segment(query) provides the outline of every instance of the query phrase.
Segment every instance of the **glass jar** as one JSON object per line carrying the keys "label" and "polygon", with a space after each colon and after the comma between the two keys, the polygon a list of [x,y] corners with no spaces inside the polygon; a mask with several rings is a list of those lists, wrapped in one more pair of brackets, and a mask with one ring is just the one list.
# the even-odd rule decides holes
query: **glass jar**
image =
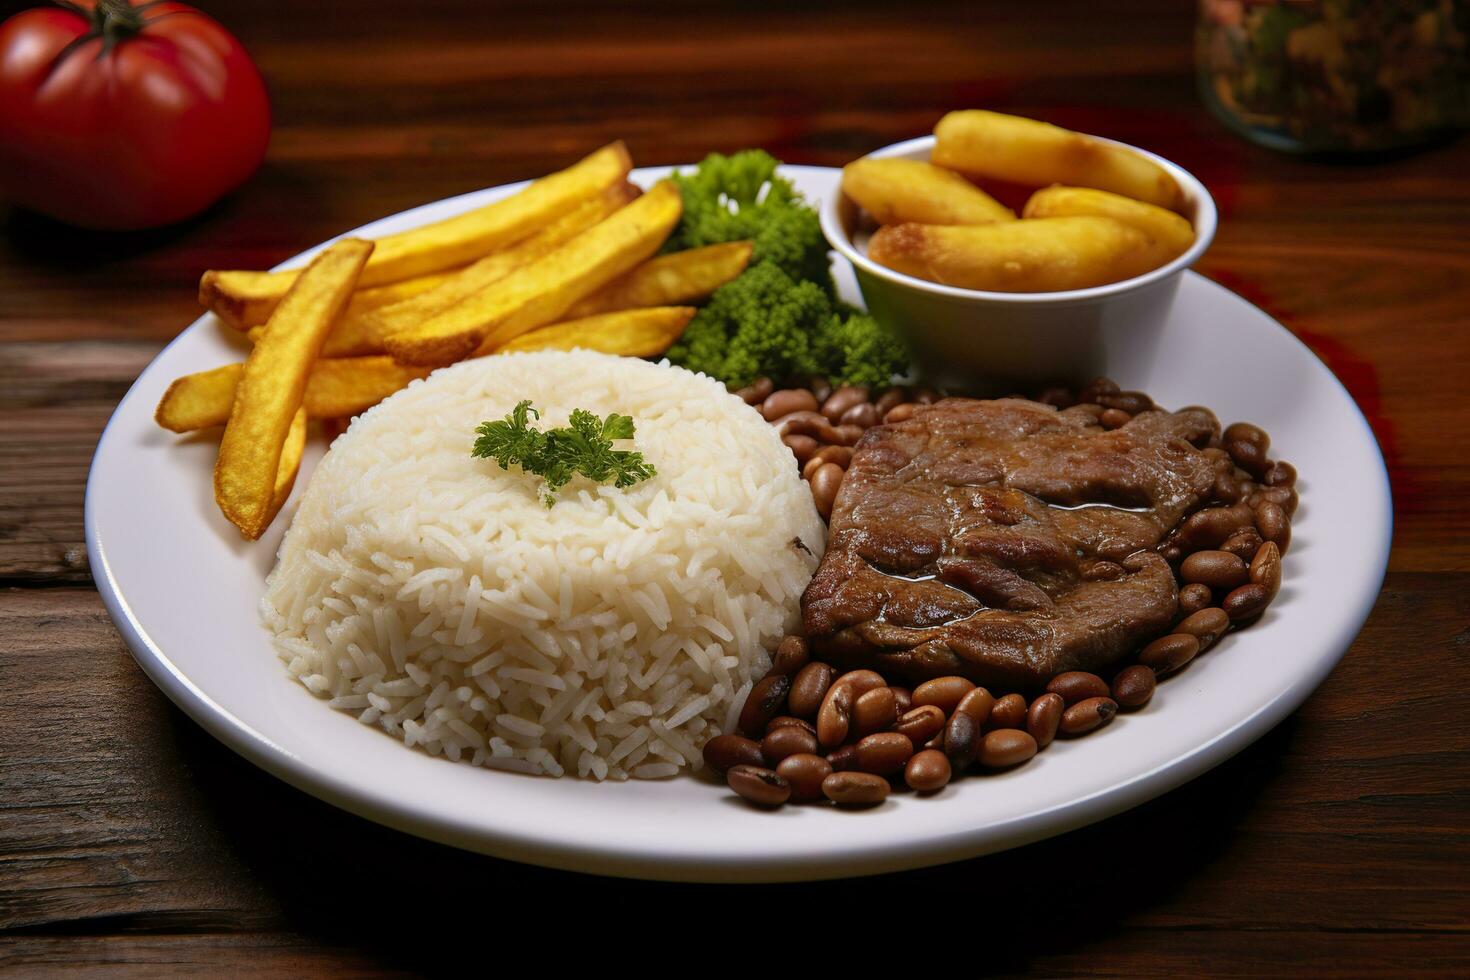
{"label": "glass jar", "polygon": [[1296,152],[1377,152],[1419,145],[1470,125],[1470,3],[1465,0],[1199,0],[1196,57],[1201,92],[1212,109],[1230,128],[1263,145]]}

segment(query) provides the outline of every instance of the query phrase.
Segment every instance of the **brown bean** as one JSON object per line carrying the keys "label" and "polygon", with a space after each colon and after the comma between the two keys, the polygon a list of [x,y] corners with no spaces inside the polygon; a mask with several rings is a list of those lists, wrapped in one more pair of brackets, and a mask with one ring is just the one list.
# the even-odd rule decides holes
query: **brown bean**
{"label": "brown bean", "polygon": [[1053,386],[1041,390],[1036,396],[1034,400],[1045,404],[1051,405],[1059,409],[1065,409],[1076,403],[1076,399],[1070,389],[1060,386]]}
{"label": "brown bean", "polygon": [[1025,731],[1010,729],[1002,729],[987,733],[982,740],[977,755],[979,763],[986,768],[998,769],[1014,766],[1027,761],[1034,757],[1039,749],[1037,740]]}
{"label": "brown bean", "polygon": [[1272,596],[1264,585],[1252,583],[1241,586],[1229,593],[1222,602],[1221,607],[1233,622],[1244,622],[1255,618],[1261,614],[1270,603]]}
{"label": "brown bean", "polygon": [[1153,669],[1156,674],[1160,676],[1170,673],[1184,666],[1198,654],[1200,647],[1199,638],[1187,633],[1175,633],[1155,640],[1144,647],[1138,654],[1139,662]]}
{"label": "brown bean", "polygon": [[908,688],[890,685],[890,690],[894,692],[896,716],[900,717],[907,712],[913,707],[912,700],[912,692]]}
{"label": "brown bean", "polygon": [[1251,495],[1248,501],[1249,505],[1254,508],[1265,502],[1271,502],[1282,508],[1289,519],[1294,515],[1299,502],[1299,496],[1294,486],[1268,486],[1262,488]]}
{"label": "brown bean", "polygon": [[875,805],[884,801],[891,790],[887,780],[879,776],[861,772],[837,771],[826,777],[822,784],[822,791],[827,798],[840,805],[855,806]]}
{"label": "brown bean", "polygon": [[1209,606],[1213,599],[1212,593],[1208,586],[1197,584],[1190,584],[1180,589],[1179,598],[1179,609],[1181,613],[1188,615]]}
{"label": "brown bean", "polygon": [[904,778],[907,785],[916,792],[927,793],[934,792],[946,786],[952,777],[952,766],[943,752],[927,749],[916,753],[911,757],[905,768]]}
{"label": "brown bean", "polygon": [[1234,504],[1239,502],[1244,495],[1240,484],[1232,472],[1217,475],[1211,494],[1215,501],[1226,504]]}
{"label": "brown bean", "polygon": [[1197,611],[1184,618],[1174,629],[1174,634],[1186,634],[1194,636],[1198,642],[1199,648],[1198,652],[1202,652],[1212,646],[1229,628],[1230,620],[1223,610],[1217,607],[1209,607]]}
{"label": "brown bean", "polygon": [[922,405],[927,405],[935,403],[940,399],[940,395],[933,389],[928,387],[915,387],[912,392],[912,398],[915,403]]}
{"label": "brown bean", "polygon": [[1136,709],[1148,703],[1156,690],[1156,675],[1150,667],[1142,664],[1136,664],[1125,668],[1114,677],[1110,692],[1112,699],[1125,709]]}
{"label": "brown bean", "polygon": [[791,798],[798,800],[810,800],[819,799],[823,796],[821,786],[824,779],[834,771],[832,765],[820,755],[804,753],[800,753],[784,757],[776,767],[777,774],[786,780],[791,786]]}
{"label": "brown bean", "polygon": [[1108,697],[1095,697],[1074,705],[1064,712],[1059,728],[1061,734],[1068,736],[1080,736],[1107,724],[1117,712],[1118,704]]}
{"label": "brown bean", "polygon": [[840,427],[834,427],[819,413],[807,411],[800,411],[783,416],[771,423],[780,435],[804,435],[814,438],[820,443],[845,443]]}
{"label": "brown bean", "polygon": [[810,390],[799,388],[793,388],[773,392],[762,402],[760,412],[769,423],[794,412],[806,411],[816,412],[819,406],[816,398]]}
{"label": "brown bean", "polygon": [[880,687],[865,693],[854,701],[850,737],[861,737],[888,729],[897,719],[897,703],[892,688]]}
{"label": "brown bean", "polygon": [[849,446],[855,445],[865,432],[864,427],[848,424],[843,424],[836,427],[835,432],[835,437],[832,441],[840,445]]}
{"label": "brown bean", "polygon": [[741,733],[753,737],[762,735],[771,719],[782,713],[791,684],[791,679],[784,675],[768,675],[754,685],[739,715],[738,728]]}
{"label": "brown bean", "polygon": [[801,465],[801,475],[803,479],[809,481],[817,469],[828,462],[818,455],[814,455]]}
{"label": "brown bean", "polygon": [[1034,739],[1039,749],[1045,748],[1055,738],[1061,718],[1066,706],[1061,696],[1053,693],[1040,695],[1033,703],[1028,710],[1026,721],[1026,730]]}
{"label": "brown bean", "polygon": [[856,771],[859,764],[855,746],[850,744],[840,747],[828,753],[825,758],[835,771]]}
{"label": "brown bean", "polygon": [[811,662],[801,669],[793,681],[788,697],[788,708],[795,715],[806,718],[814,718],[835,676],[835,670],[830,665],[820,662]]}
{"label": "brown bean", "polygon": [[908,738],[896,732],[882,732],[866,736],[856,743],[859,765],[863,771],[879,775],[887,775],[900,771],[914,753],[914,745]]}
{"label": "brown bean", "polygon": [[834,463],[846,469],[850,463],[853,455],[852,447],[831,445],[822,447],[814,454],[813,458],[828,462]]}
{"label": "brown bean", "polygon": [[1102,411],[1098,419],[1100,425],[1105,429],[1112,430],[1120,428],[1132,420],[1132,416],[1128,413],[1119,409],[1107,408]]}
{"label": "brown bean", "polygon": [[820,445],[817,440],[809,436],[796,434],[781,435],[781,442],[793,452],[798,464],[804,464],[818,449]]}
{"label": "brown bean", "polygon": [[784,778],[770,769],[748,765],[737,765],[729,770],[726,775],[727,782],[731,789],[750,802],[766,807],[779,807],[788,801],[792,792],[791,784]]}
{"label": "brown bean", "polygon": [[773,767],[786,757],[797,754],[815,754],[818,749],[818,743],[815,735],[796,725],[788,725],[769,730],[761,741],[761,752],[767,766]]}
{"label": "brown bean", "polygon": [[1274,542],[1264,542],[1251,561],[1249,572],[1251,582],[1265,588],[1270,598],[1274,598],[1280,590],[1282,572],[1280,550]]}
{"label": "brown bean", "polygon": [[1177,566],[1183,559],[1185,555],[1184,549],[1176,543],[1171,543],[1160,546],[1159,553],[1164,560],[1173,566]]}
{"label": "brown bean", "polygon": [[854,406],[842,414],[840,421],[842,425],[855,425],[865,429],[877,424],[880,419],[876,408],[871,402],[864,402]]}
{"label": "brown bean", "polygon": [[1228,507],[1203,509],[1192,514],[1181,523],[1175,535],[1178,544],[1189,551],[1216,548],[1240,528],[1251,525],[1253,518],[1252,510],[1242,503]]}
{"label": "brown bean", "polygon": [[826,378],[815,376],[808,380],[806,387],[812,391],[814,397],[819,404],[825,402],[827,398],[831,395],[833,390],[832,386]]}
{"label": "brown bean", "polygon": [[1099,394],[1096,402],[1106,408],[1120,410],[1132,415],[1151,410],[1155,407],[1152,398],[1145,393],[1137,391],[1120,391],[1113,393]]}
{"label": "brown bean", "polygon": [[943,739],[943,751],[955,771],[963,771],[973,759],[979,736],[979,727],[971,716],[956,712],[950,716],[946,722]]}
{"label": "brown bean", "polygon": [[770,378],[762,377],[734,393],[749,405],[760,405],[774,390],[774,383]]}
{"label": "brown bean", "polygon": [[793,676],[809,663],[809,647],[804,637],[789,634],[781,640],[774,655],[770,672]]}
{"label": "brown bean", "polygon": [[1294,466],[1287,462],[1278,460],[1272,463],[1264,475],[1263,481],[1267,487],[1293,487],[1297,480],[1297,472]]}
{"label": "brown bean", "polygon": [[943,711],[934,705],[921,705],[903,714],[894,725],[894,731],[904,735],[915,745],[923,745],[943,731],[946,719]]}
{"label": "brown bean", "polygon": [[1224,445],[1231,457],[1239,467],[1258,479],[1263,477],[1269,465],[1269,461],[1264,449],[1250,442],[1238,440],[1227,440]]}
{"label": "brown bean", "polygon": [[1253,557],[1263,540],[1257,531],[1252,527],[1242,529],[1236,532],[1220,546],[1220,550],[1230,553],[1247,562]]}
{"label": "brown bean", "polygon": [[1121,390],[1115,382],[1106,377],[1097,377],[1090,382],[1078,393],[1078,401],[1084,403],[1096,403],[1101,395],[1116,394]]}
{"label": "brown bean", "polygon": [[722,734],[709,739],[703,746],[702,754],[705,764],[715,771],[723,774],[733,767],[739,765],[761,766],[763,762],[760,743],[751,739],[732,734]]}
{"label": "brown bean", "polygon": [[1181,578],[1187,582],[1204,584],[1214,589],[1228,590],[1248,580],[1247,566],[1243,560],[1230,552],[1217,550],[1206,550],[1193,553],[1183,560],[1179,570]]}
{"label": "brown bean", "polygon": [[852,386],[844,386],[833,391],[829,397],[825,399],[821,407],[822,414],[833,424],[837,424],[848,410],[858,405],[868,403],[869,393],[868,388]]}
{"label": "brown bean", "polygon": [[915,707],[926,705],[936,705],[947,715],[951,714],[965,695],[975,688],[974,683],[962,676],[953,675],[933,679],[923,682],[914,689],[911,701]]}
{"label": "brown bean", "polygon": [[780,727],[786,726],[797,727],[815,736],[816,728],[810,721],[788,715],[782,715],[774,718],[767,724],[766,730],[767,734]]}
{"label": "brown bean", "polygon": [[819,514],[824,520],[830,517],[835,500],[845,475],[843,468],[835,463],[824,463],[812,476],[809,483],[814,503]]}
{"label": "brown bean", "polygon": [[874,402],[880,419],[884,416],[894,407],[908,400],[909,394],[903,386],[895,386],[884,391]]}
{"label": "brown bean", "polygon": [[884,415],[883,420],[885,424],[906,421],[911,418],[918,407],[917,403],[911,402],[904,402],[895,406]]}
{"label": "brown bean", "polygon": [[1290,542],[1291,530],[1290,521],[1284,509],[1275,503],[1264,501],[1255,508],[1255,522],[1263,541],[1275,543],[1281,554],[1285,554]]}
{"label": "brown bean", "polygon": [[1270,442],[1268,434],[1262,429],[1248,422],[1236,422],[1225,428],[1221,436],[1225,442],[1240,441],[1252,444],[1264,452],[1269,449]]}
{"label": "brown bean", "polygon": [[857,698],[871,690],[886,685],[881,675],[869,670],[856,670],[841,675],[830,686],[818,711],[817,720],[817,730],[819,741],[823,747],[832,748],[847,740],[849,734],[852,709]]}
{"label": "brown bean", "polygon": [[977,727],[983,727],[987,721],[995,703],[994,697],[985,688],[977,687],[966,693],[956,706],[954,712],[969,715],[974,721]]}
{"label": "brown bean", "polygon": [[1026,719],[1027,705],[1026,699],[1018,693],[1011,693],[995,701],[989,716],[987,728],[990,730],[1006,728],[1022,728]]}
{"label": "brown bean", "polygon": [[1070,671],[1055,676],[1046,686],[1046,692],[1060,695],[1065,703],[1069,706],[1092,697],[1106,696],[1109,691],[1107,683],[1099,676],[1093,673],[1081,671]]}

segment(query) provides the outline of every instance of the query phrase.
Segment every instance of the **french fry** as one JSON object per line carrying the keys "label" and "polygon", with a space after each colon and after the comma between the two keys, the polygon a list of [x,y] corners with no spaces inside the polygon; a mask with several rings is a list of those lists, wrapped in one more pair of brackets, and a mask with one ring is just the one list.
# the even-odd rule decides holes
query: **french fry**
{"label": "french fry", "polygon": [[907,224],[880,228],[870,239],[868,255],[874,261],[908,275],[955,287],[1008,292],[1039,292],[1086,288],[1131,278],[1159,265],[1162,252],[1159,245],[1138,229],[1109,217],[1074,216],[1028,219],[984,225],[950,226]]}
{"label": "french fry", "polygon": [[421,324],[386,337],[385,348],[399,363],[438,366],[466,357],[485,342],[495,349],[521,334],[559,319],[573,304],[654,254],[673,228],[683,210],[680,192],[670,181],[661,181],[645,194],[579,236]]}
{"label": "french fry", "polygon": [[353,317],[350,310],[334,328],[323,350],[323,356],[335,357],[383,352],[385,338],[390,334],[411,328],[503,278],[516,269],[550,252],[593,226],[642,193],[634,184],[618,183],[510,248],[487,256],[446,279],[434,288],[401,301]]}
{"label": "french fry", "polygon": [[1131,198],[1091,188],[1057,186],[1037,190],[1027,201],[1022,215],[1026,218],[1089,215],[1110,217],[1134,227],[1159,243],[1163,262],[1170,261],[1190,248],[1196,238],[1191,224],[1177,213]]}
{"label": "french fry", "polygon": [[272,495],[270,511],[272,515],[278,513],[288,499],[296,478],[304,452],[307,424],[307,415],[304,408],[298,408],[293,416],[287,436],[283,444],[279,461]]}
{"label": "french fry", "polygon": [[694,302],[706,298],[721,286],[739,276],[747,266],[753,249],[751,241],[737,241],[672,253],[651,259],[575,304],[565,315],[569,320],[604,312]]}
{"label": "french fry", "polygon": [[[200,302],[226,324],[244,332],[264,324],[283,295],[273,273],[236,270],[206,272],[201,280]],[[389,284],[355,291],[341,321],[346,322],[371,310],[397,302],[432,289],[460,270],[450,269]]]}
{"label": "french fry", "polygon": [[310,372],[334,320],[344,308],[374,247],[373,242],[343,238],[319,254],[295,281],[268,321],[265,331],[244,364],[221,443],[215,469],[215,498],[223,513],[250,540],[258,539],[277,512],[276,491],[281,459],[294,419],[302,405]]}
{"label": "french fry", "polygon": [[842,191],[882,225],[911,222],[944,225],[982,224],[1016,219],[1013,212],[957,173],[922,161],[895,158],[881,159],[863,158],[843,167]]}
{"label": "french fry", "polygon": [[[312,367],[303,398],[303,406],[309,419],[349,417],[359,414],[415,379],[427,376],[428,369],[401,366],[385,355],[349,358],[319,359]],[[180,377],[169,386],[155,411],[155,419],[162,428],[181,433],[227,423],[244,364],[229,365]]]}
{"label": "french fry", "polygon": [[649,357],[663,353],[678,339],[697,310],[693,307],[668,306],[621,310],[557,323],[522,334],[495,350],[478,349],[474,356],[522,351],[585,349],[624,356]]}
{"label": "french fry", "polygon": [[966,110],[947,113],[934,129],[936,140],[930,162],[952,170],[1034,186],[1061,184],[1107,190],[1176,211],[1181,209],[1183,198],[1177,183],[1163,168],[1136,152],[1040,121],[982,110]]}
{"label": "french fry", "polygon": [[[515,194],[478,209],[454,217],[377,239],[375,250],[359,281],[362,287],[383,285],[461,266],[518,241],[612,185],[624,181],[632,165],[624,143],[617,141],[591,154],[568,169],[541,178]],[[227,301],[222,282],[237,291],[249,286],[248,296],[257,304],[279,301],[301,270],[296,269],[256,274],[249,280],[234,272],[206,271],[200,283],[200,301],[211,310]]]}

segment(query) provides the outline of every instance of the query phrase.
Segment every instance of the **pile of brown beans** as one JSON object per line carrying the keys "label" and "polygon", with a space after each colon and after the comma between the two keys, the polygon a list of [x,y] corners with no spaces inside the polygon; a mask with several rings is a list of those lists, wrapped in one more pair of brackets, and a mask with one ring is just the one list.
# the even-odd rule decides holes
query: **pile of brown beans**
{"label": "pile of brown beans", "polygon": [[[909,689],[869,669],[839,673],[831,665],[812,659],[805,639],[788,635],[778,647],[769,673],[754,686],[742,709],[737,732],[714,737],[703,747],[704,761],[738,794],[760,807],[827,801],[845,806],[870,806],[883,802],[897,786],[929,795],[968,770],[1004,770],[1026,763],[1058,737],[1078,737],[1105,727],[1119,712],[1141,709],[1152,699],[1158,680],[1180,669],[1231,630],[1256,620],[1280,591],[1282,557],[1290,542],[1290,520],[1297,508],[1296,471],[1289,463],[1269,460],[1269,436],[1256,425],[1235,422],[1202,450],[1216,470],[1216,483],[1207,506],[1191,514],[1157,547],[1180,579],[1178,619],[1171,632],[1149,643],[1108,681],[1093,672],[1071,671],[1056,675],[1033,701],[1014,691],[999,697],[959,676],[941,677]],[[846,439],[843,426],[859,427],[836,396],[850,390],[851,405],[868,404],[876,412],[888,399],[887,421],[895,408],[932,402],[933,392],[892,389],[870,404],[863,389],[837,389],[817,398],[822,389],[762,389],[758,383],[740,394],[773,421],[816,409],[790,408],[803,390],[833,433]],[[1037,399],[1060,406],[1096,406],[1100,425],[1113,429],[1155,406],[1148,396],[1099,378],[1075,395],[1064,389],[1047,389]],[[818,437],[791,430],[784,439]],[[805,472],[818,450],[812,448],[803,464]],[[826,518],[836,486],[822,509]],[[826,408],[838,413],[835,427]]]}
{"label": "pile of brown beans", "polygon": [[784,444],[791,449],[811,490],[818,510],[824,521],[830,517],[832,505],[852,457],[852,447],[867,429],[881,422],[907,419],[919,404],[930,404],[939,397],[932,389],[896,386],[886,389],[873,398],[868,388],[852,386],[834,388],[820,378],[778,389],[770,378],[762,378],[735,393],[760,411],[764,418],[777,428]]}

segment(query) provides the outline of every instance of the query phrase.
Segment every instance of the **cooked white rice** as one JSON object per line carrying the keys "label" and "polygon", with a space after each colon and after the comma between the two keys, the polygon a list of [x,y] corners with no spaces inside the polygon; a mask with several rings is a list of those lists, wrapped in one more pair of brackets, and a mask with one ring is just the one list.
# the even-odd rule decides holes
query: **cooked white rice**
{"label": "cooked white rice", "polygon": [[[434,755],[500,769],[601,779],[658,778],[700,766],[702,741],[723,729],[769,663],[768,649],[795,623],[799,598],[824,547],[824,529],[789,452],[759,415],[714,380],[665,365],[580,351],[500,355],[459,364],[413,384],[356,420],[318,466],[287,534],[260,609],[288,671],[329,704]],[[631,415],[638,427],[633,446],[658,468],[658,476],[623,491],[576,478],[549,510],[540,499],[541,478],[470,456],[478,423],[504,417],[519,399],[532,399],[544,426],[563,425],[574,408]]]}

